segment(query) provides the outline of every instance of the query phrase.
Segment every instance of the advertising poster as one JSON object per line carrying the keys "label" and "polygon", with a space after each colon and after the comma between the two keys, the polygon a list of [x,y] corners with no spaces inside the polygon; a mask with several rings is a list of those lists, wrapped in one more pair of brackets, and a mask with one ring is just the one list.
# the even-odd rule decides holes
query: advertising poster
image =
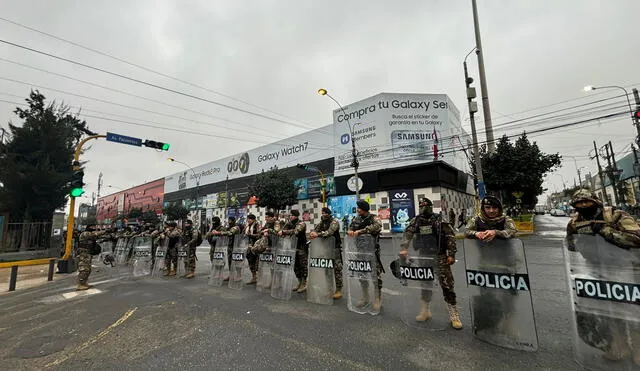
{"label": "advertising poster", "polygon": [[390,210],[388,207],[380,207],[379,205],[378,210],[378,218],[381,220],[389,220],[390,218],[391,211]]}
{"label": "advertising poster", "polygon": [[[321,191],[322,189],[320,177],[312,177],[310,178],[303,178],[295,179],[294,182],[297,192],[297,199],[302,200],[310,199],[314,198],[321,199]],[[335,182],[333,176],[329,176],[325,178],[325,188],[326,196],[334,195],[336,191],[335,188]]]}
{"label": "advertising poster", "polygon": [[391,233],[399,233],[403,232],[409,223],[410,219],[414,217],[415,215],[413,196],[413,190],[407,189],[403,189],[401,190],[389,191],[389,195],[391,208]]}
{"label": "advertising poster", "polygon": [[309,198],[308,195],[308,180],[309,179],[305,178],[294,179],[294,185],[296,189],[297,193],[297,199],[300,200],[305,200]]}
{"label": "advertising poster", "polygon": [[[335,176],[349,175],[352,171],[351,165],[352,159],[352,140],[360,148],[358,157],[361,171],[374,171],[380,169],[408,166],[438,160],[442,160],[459,169],[466,169],[464,154],[460,145],[460,140],[465,143],[468,136],[461,127],[459,111],[446,94],[411,94],[381,93],[346,106],[333,112],[334,123],[335,169]],[[349,124],[354,132],[349,133]]]}
{"label": "advertising poster", "polygon": [[332,210],[332,214],[335,219],[339,221],[342,231],[346,230],[351,221],[356,215],[356,199],[355,195],[349,195],[347,196],[341,196],[329,197],[327,203],[327,207]]}

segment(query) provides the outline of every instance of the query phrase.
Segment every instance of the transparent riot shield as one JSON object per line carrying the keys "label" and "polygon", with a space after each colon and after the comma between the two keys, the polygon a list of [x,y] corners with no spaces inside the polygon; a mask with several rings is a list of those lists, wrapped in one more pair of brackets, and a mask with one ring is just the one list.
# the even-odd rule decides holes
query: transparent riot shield
{"label": "transparent riot shield", "polygon": [[275,254],[277,237],[275,236],[269,235],[268,245],[264,251],[259,256],[259,263],[257,275],[256,291],[267,293],[270,292],[275,262]]}
{"label": "transparent riot shield", "polygon": [[234,247],[232,251],[232,258],[229,276],[229,288],[237,290],[241,290],[244,286],[244,275],[248,268],[246,260],[246,252],[249,245],[249,241],[247,235],[236,235],[234,241]]}
{"label": "transparent riot shield", "polygon": [[375,253],[375,238],[370,235],[362,235],[355,237],[345,236],[344,243],[344,254],[345,258],[343,266],[343,281],[347,289],[347,306],[349,310],[361,314],[370,314],[375,315],[379,314],[380,310],[375,310],[372,304],[376,296],[378,282],[377,278],[378,260]]}
{"label": "transparent riot shield", "polygon": [[473,239],[466,239],[463,243],[463,247],[466,270],[465,274],[469,293],[474,335],[480,339],[489,343],[506,348],[527,351],[538,351],[538,341],[525,253],[522,241],[518,239],[511,239],[505,240],[495,239],[489,243]]}
{"label": "transparent riot shield", "polygon": [[164,238],[161,243],[157,247],[155,254],[155,259],[151,273],[152,277],[160,277],[164,273],[165,269],[165,260],[167,256],[167,252],[168,248],[169,240],[168,238]]}
{"label": "transparent riot shield", "polygon": [[271,297],[282,300],[289,300],[292,295],[292,291],[294,287],[294,280],[295,276],[294,269],[296,253],[297,237],[293,236],[294,237],[281,237],[277,239],[275,253],[275,260],[273,276],[271,288]]}
{"label": "transparent riot shield", "polygon": [[[438,240],[434,235],[416,234],[406,247],[408,251],[407,259],[399,259],[396,273],[392,272],[400,281],[400,300],[402,304],[401,315],[402,321],[409,326],[437,331],[443,330],[449,327],[449,316],[447,306],[444,300],[442,290],[438,281],[439,263],[439,247]],[[395,251],[400,251],[404,242],[402,235],[393,236],[393,244]]]}
{"label": "transparent riot shield", "polygon": [[112,240],[106,240],[99,242],[101,248],[101,252],[98,256],[98,261],[103,263],[106,266],[111,268],[115,267],[115,257],[116,241]]}
{"label": "transparent riot shield", "polygon": [[578,234],[573,236],[573,243],[566,241],[563,249],[571,295],[575,359],[583,367],[594,370],[637,370],[640,366],[634,366],[634,357],[640,361],[640,249],[624,249],[610,243],[600,236]]}
{"label": "transparent riot shield", "polygon": [[228,270],[227,263],[228,258],[227,258],[229,239],[227,236],[219,236],[216,241],[213,254],[211,255],[212,261],[212,267],[211,274],[209,278],[209,284],[214,286],[221,287],[227,275]]}
{"label": "transparent riot shield", "polygon": [[319,237],[312,240],[309,245],[307,292],[307,301],[314,303],[328,305],[333,304],[333,297],[335,285],[334,267],[335,261],[335,241],[333,236],[328,237]]}
{"label": "transparent riot shield", "polygon": [[176,272],[177,276],[180,277],[184,276],[186,273],[186,269],[185,265],[187,257],[187,251],[185,247],[180,243],[178,243],[177,246],[177,252],[178,258]]}
{"label": "transparent riot shield", "polygon": [[151,274],[152,248],[152,240],[150,236],[139,236],[133,238],[132,249],[133,249],[131,263],[131,272],[134,277],[146,276]]}
{"label": "transparent riot shield", "polygon": [[126,254],[128,242],[129,238],[125,237],[119,237],[116,242],[116,246],[115,255],[116,265],[121,265],[125,264],[127,255]]}

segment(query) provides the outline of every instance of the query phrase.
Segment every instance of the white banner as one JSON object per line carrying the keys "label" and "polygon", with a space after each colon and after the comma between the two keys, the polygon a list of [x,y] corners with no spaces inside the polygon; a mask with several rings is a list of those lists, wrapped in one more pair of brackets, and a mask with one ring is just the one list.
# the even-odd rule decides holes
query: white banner
{"label": "white banner", "polygon": [[276,166],[281,169],[294,166],[298,163],[306,163],[333,158],[334,154],[332,145],[333,141],[333,124],[317,129],[245,152],[240,154],[211,162],[194,168],[194,172],[187,170],[172,175],[165,178],[164,190],[165,194],[195,187],[198,179],[200,186],[225,181],[227,176],[232,179],[258,174],[263,171],[267,171]]}
{"label": "white banner", "polygon": [[[461,170],[466,169],[465,158],[456,134],[466,146],[466,134],[461,128],[458,110],[445,94],[406,94],[382,93],[371,97],[334,111],[335,176],[352,174],[352,139],[355,144],[361,172],[420,164],[433,161],[435,155],[440,159]],[[349,123],[352,127],[353,133],[349,134]]]}

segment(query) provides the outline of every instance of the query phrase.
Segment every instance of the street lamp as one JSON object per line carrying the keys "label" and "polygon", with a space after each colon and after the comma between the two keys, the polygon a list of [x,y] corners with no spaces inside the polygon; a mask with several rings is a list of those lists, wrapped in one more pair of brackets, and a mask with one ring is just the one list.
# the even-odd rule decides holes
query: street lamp
{"label": "street lamp", "polygon": [[187,164],[183,162],[179,161],[174,158],[168,158],[169,161],[178,163],[183,165],[189,169],[193,174],[194,178],[196,180],[196,184],[195,199],[194,201],[195,205],[197,211],[198,209],[199,187],[199,180],[193,168]]}
{"label": "street lamp", "polygon": [[628,91],[624,87],[615,85],[599,86],[599,87],[588,85],[583,88],[584,92],[592,91],[598,89],[604,89],[608,88],[619,89],[624,91],[626,100],[627,100],[630,115],[632,119],[632,123],[636,128],[638,136],[635,141],[640,144],[640,124],[634,114],[632,106],[630,100]]}
{"label": "street lamp", "polygon": [[338,105],[344,115],[346,120],[349,127],[351,144],[352,144],[352,167],[354,167],[355,186],[356,200],[359,200],[359,194],[360,185],[359,181],[358,172],[359,163],[357,158],[357,154],[355,144],[352,127],[348,117],[342,106],[335,98],[330,95],[326,89],[322,88],[318,90],[318,94],[320,95],[329,97],[332,100]]}
{"label": "street lamp", "polygon": [[299,164],[295,165],[299,168],[306,170],[310,172],[319,173],[321,178],[320,180],[321,186],[321,195],[322,203],[323,207],[326,207],[326,187],[325,176],[323,171],[317,167],[308,165]]}

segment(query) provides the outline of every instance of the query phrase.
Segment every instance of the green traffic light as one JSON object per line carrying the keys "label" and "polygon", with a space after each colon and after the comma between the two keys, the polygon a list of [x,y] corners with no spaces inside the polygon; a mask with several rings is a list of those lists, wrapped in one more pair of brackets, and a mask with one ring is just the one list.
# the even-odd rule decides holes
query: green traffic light
{"label": "green traffic light", "polygon": [[170,144],[166,143],[165,142],[162,146],[162,150],[168,151],[170,147]]}
{"label": "green traffic light", "polygon": [[78,197],[85,193],[84,189],[80,188],[74,188],[70,190],[70,195],[73,197]]}

